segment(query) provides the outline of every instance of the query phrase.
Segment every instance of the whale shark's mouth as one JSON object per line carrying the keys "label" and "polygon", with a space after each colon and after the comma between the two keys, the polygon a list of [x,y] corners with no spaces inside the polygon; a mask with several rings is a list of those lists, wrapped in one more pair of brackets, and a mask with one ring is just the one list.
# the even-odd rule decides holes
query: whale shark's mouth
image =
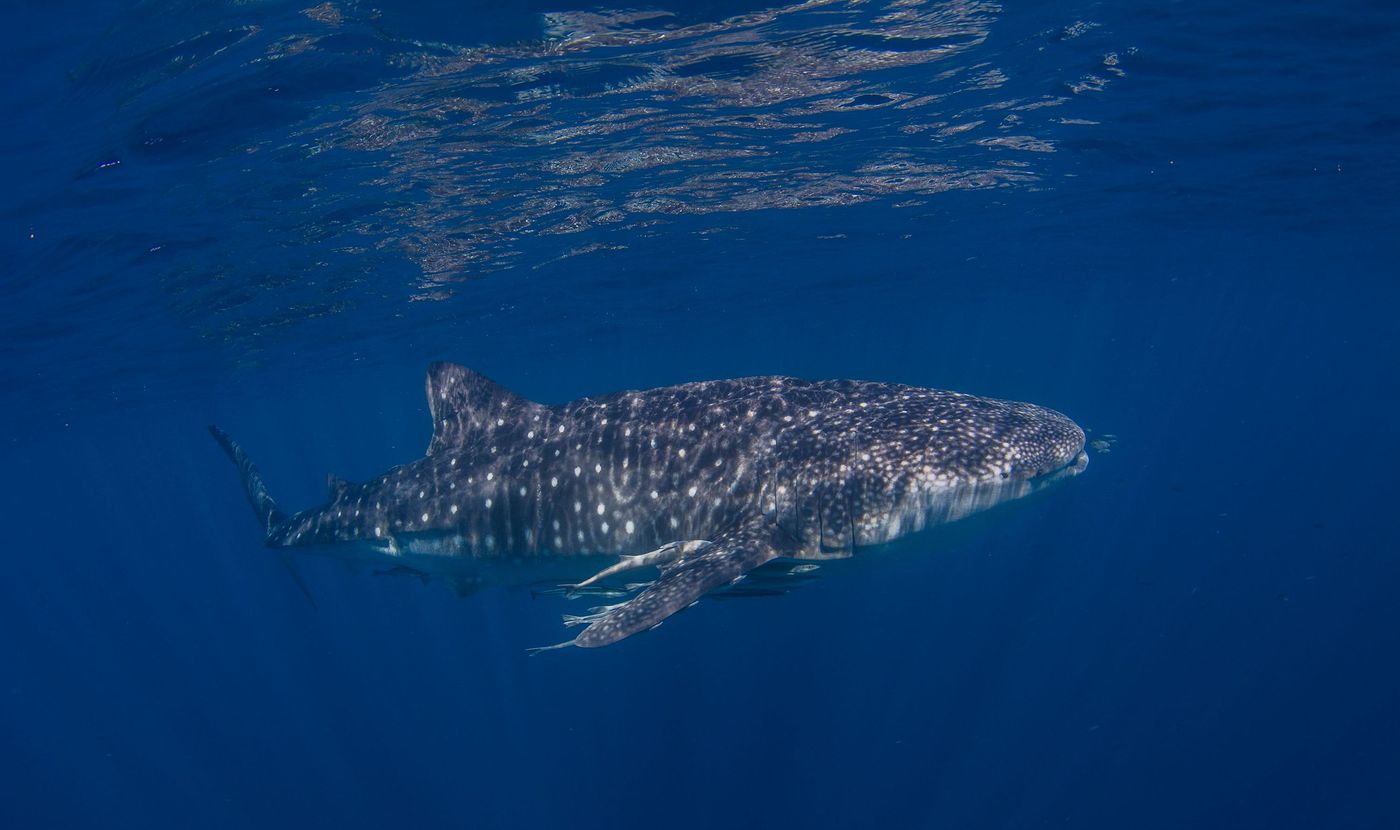
{"label": "whale shark's mouth", "polygon": [[1089,459],[1086,450],[1080,449],[1078,453],[1067,463],[1032,480],[1039,485],[1048,484],[1055,481],[1076,476],[1081,473],[1088,467]]}

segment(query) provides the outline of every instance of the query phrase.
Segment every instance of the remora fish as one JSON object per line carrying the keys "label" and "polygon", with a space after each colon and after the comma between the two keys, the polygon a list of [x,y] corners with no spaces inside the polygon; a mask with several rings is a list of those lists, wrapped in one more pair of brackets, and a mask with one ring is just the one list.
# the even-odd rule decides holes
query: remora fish
{"label": "remora fish", "polygon": [[426,456],[359,485],[331,477],[328,504],[288,516],[276,506],[248,455],[217,426],[209,429],[236,465],[270,548],[321,547],[325,553],[442,577],[463,593],[480,584],[526,585],[546,577],[567,582],[598,571],[577,585],[636,567],[658,567],[661,574],[631,599],[574,621],[588,626],[564,646],[601,647],[658,625],[669,616],[773,559],[816,560],[850,557],[862,549],[1020,497],[1085,469],[1084,432],[1063,414],[1033,405],[887,383],[760,377],[705,382],[586,398],[555,406],[532,402],[465,367],[439,362],[429,368],[426,387],[434,428]]}

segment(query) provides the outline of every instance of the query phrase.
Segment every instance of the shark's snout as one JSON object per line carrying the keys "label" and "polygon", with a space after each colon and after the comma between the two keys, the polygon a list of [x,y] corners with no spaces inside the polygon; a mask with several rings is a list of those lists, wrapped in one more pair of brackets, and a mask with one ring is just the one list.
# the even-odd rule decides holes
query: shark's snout
{"label": "shark's snout", "polygon": [[1018,429],[1013,441],[1018,450],[1012,473],[1016,478],[1035,479],[1049,476],[1076,475],[1087,467],[1088,457],[1084,451],[1085,435],[1082,429],[1070,419],[1055,411],[1032,406],[1031,417]]}

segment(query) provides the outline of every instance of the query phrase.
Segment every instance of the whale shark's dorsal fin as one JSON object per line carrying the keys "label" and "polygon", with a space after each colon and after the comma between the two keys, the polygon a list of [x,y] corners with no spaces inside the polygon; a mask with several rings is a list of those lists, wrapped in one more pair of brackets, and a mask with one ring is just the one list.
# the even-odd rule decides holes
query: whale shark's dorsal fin
{"label": "whale shark's dorsal fin", "polygon": [[448,449],[462,446],[473,433],[515,423],[527,412],[542,406],[521,396],[471,369],[453,363],[435,362],[429,366],[426,381],[426,393],[433,421],[433,434],[426,454],[430,456]]}

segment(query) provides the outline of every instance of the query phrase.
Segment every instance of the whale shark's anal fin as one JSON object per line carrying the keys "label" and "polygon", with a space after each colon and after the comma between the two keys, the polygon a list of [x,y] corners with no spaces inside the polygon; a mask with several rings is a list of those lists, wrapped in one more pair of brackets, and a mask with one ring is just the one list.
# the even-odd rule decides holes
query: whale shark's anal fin
{"label": "whale shark's anal fin", "polygon": [[667,567],[658,579],[638,595],[601,615],[572,641],[574,645],[587,648],[605,646],[656,626],[675,613],[691,605],[707,592],[736,582],[749,571],[783,555],[770,530],[761,526],[753,528],[740,528],[721,535],[693,556],[683,557]]}

